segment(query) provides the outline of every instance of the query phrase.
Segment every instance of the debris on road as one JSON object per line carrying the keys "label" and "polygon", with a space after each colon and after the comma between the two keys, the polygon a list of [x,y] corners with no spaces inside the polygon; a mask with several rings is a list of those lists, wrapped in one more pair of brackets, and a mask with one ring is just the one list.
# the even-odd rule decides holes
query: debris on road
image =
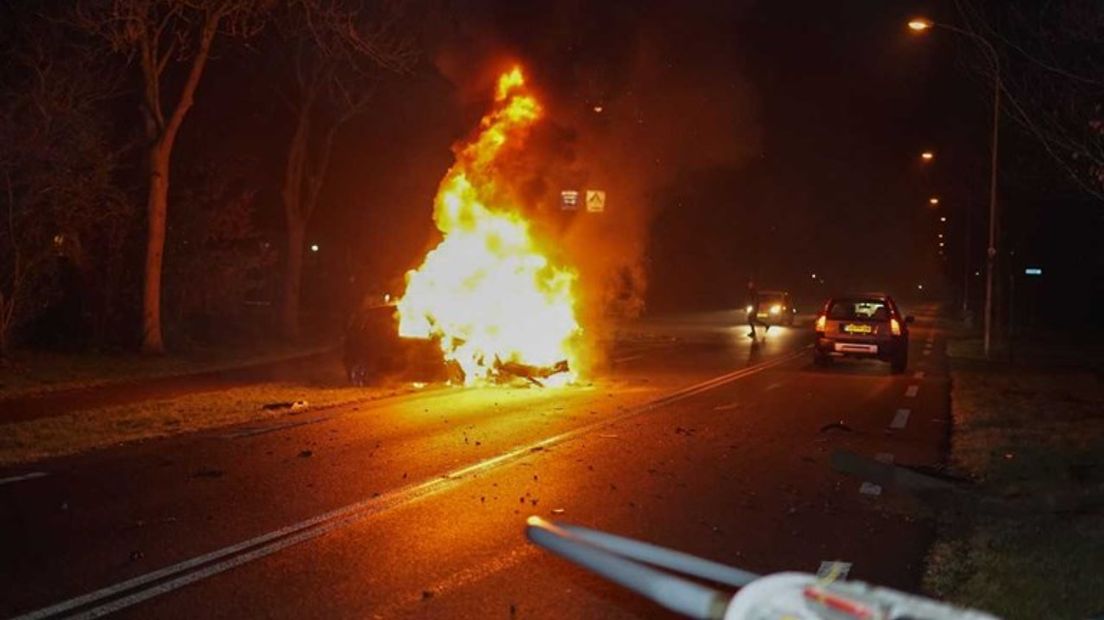
{"label": "debris on road", "polygon": [[295,401],[286,401],[269,403],[262,405],[262,410],[276,410],[287,409],[293,411],[300,411],[309,407],[309,402],[305,400],[299,400]]}
{"label": "debris on road", "polygon": [[199,478],[218,478],[224,475],[224,471],[219,469],[204,467],[193,473],[192,477]]}
{"label": "debris on road", "polygon": [[880,485],[874,484],[870,482],[863,482],[859,490],[860,494],[868,495],[877,496],[881,494],[882,488]]}
{"label": "debris on road", "polygon": [[853,432],[853,429],[844,422],[845,421],[840,420],[840,421],[827,424],[823,426],[819,429],[818,433],[823,433],[834,430],[838,430],[848,432]]}

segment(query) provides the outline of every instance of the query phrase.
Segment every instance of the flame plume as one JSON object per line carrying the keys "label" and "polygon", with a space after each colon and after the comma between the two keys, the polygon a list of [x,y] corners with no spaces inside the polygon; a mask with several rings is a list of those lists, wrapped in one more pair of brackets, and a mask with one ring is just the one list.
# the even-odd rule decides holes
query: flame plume
{"label": "flame plume", "polygon": [[460,365],[466,385],[501,381],[517,375],[559,386],[575,379],[575,345],[581,330],[576,318],[574,290],[578,275],[573,269],[553,264],[537,245],[531,226],[511,199],[507,179],[501,178],[500,163],[523,144],[532,125],[542,117],[542,107],[526,88],[524,74],[517,67],[499,77],[492,110],[481,120],[477,136],[457,149],[456,160],[443,179],[435,199],[434,220],[444,239],[427,254],[421,266],[407,273],[406,290],[398,304],[400,336],[438,339],[444,358]]}

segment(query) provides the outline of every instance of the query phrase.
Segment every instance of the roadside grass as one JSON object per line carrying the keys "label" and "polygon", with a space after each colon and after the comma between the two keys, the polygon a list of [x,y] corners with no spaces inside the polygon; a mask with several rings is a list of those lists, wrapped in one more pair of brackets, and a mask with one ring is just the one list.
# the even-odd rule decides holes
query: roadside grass
{"label": "roadside grass", "polygon": [[[1082,510],[1001,516],[981,514],[945,514],[937,541],[929,555],[924,586],[930,592],[957,603],[989,610],[1006,618],[1090,618],[1104,613],[1104,450],[1104,389],[1098,374],[1084,369],[991,365],[952,356],[952,404],[954,427],[951,443],[951,466],[975,480],[981,492],[1010,499],[1039,497],[1044,493],[1061,493],[1087,500]],[[1064,355],[1056,352],[1050,360],[1058,360]]]}
{"label": "roadside grass", "polygon": [[84,388],[137,380],[169,377],[204,372],[210,372],[275,361],[329,350],[329,346],[303,346],[273,342],[261,345],[216,347],[196,349],[181,354],[154,357],[131,353],[78,353],[70,354],[35,351],[16,351],[0,365],[0,399],[27,396],[68,389]]}
{"label": "roadside grass", "polygon": [[309,403],[307,411],[393,396],[413,389],[408,385],[389,387],[343,387],[279,383],[267,383],[212,392],[195,393],[174,398],[77,411],[72,413],[15,423],[0,424],[0,465],[23,464],[47,458],[73,454],[104,447],[247,422],[263,421],[298,413],[283,409],[264,409],[265,404],[304,400]]}

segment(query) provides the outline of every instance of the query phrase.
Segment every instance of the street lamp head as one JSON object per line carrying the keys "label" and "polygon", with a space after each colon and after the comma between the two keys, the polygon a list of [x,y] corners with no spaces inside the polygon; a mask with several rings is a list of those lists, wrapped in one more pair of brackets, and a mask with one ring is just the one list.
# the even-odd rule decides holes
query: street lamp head
{"label": "street lamp head", "polygon": [[929,199],[929,203],[934,206],[939,204],[940,201],[938,197],[932,197],[930,198]]}
{"label": "street lamp head", "polygon": [[933,27],[933,23],[928,19],[921,17],[911,19],[908,23],[908,27],[915,32],[923,32]]}
{"label": "street lamp head", "polygon": [[930,151],[925,151],[921,153],[921,158],[926,162],[931,162],[934,158],[934,153]]}
{"label": "street lamp head", "polygon": [[940,217],[940,222],[944,222],[944,224],[947,220],[948,219],[944,216],[942,217]]}

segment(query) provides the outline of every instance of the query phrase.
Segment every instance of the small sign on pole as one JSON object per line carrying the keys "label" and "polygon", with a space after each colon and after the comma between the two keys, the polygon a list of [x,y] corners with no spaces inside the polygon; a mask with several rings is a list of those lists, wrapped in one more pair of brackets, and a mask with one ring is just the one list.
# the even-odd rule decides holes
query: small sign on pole
{"label": "small sign on pole", "polygon": [[596,213],[604,212],[606,196],[605,190],[586,190],[586,202],[587,212]]}
{"label": "small sign on pole", "polygon": [[561,209],[573,211],[578,209],[579,192],[575,190],[563,190],[561,193]]}

